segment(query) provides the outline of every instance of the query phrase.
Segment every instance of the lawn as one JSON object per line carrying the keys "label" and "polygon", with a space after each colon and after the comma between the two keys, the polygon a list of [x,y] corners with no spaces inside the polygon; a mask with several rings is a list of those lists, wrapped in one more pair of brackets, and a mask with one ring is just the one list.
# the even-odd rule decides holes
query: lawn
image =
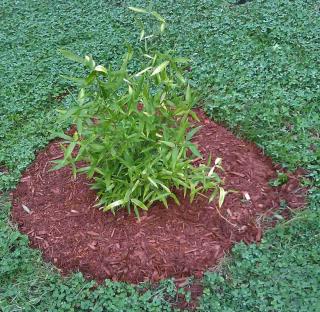
{"label": "lawn", "polygon": [[[295,214],[290,221],[282,221],[267,233],[259,245],[237,244],[217,273],[208,272],[203,280],[204,290],[198,305],[199,311],[320,311],[320,214],[319,210],[320,200],[320,77],[319,44],[320,8],[317,1],[297,0],[253,1],[236,6],[226,1],[173,1],[153,1],[153,8],[166,18],[168,25],[167,36],[160,44],[174,49],[193,60],[189,77],[193,85],[202,95],[201,104],[210,117],[228,127],[237,135],[255,142],[272,159],[291,171],[302,166],[308,173],[302,183],[310,187],[307,209]],[[0,307],[1,311],[171,311],[178,297],[174,283],[169,279],[156,286],[144,285],[137,287],[129,284],[106,281],[106,285],[95,287],[94,282],[85,281],[79,273],[63,279],[54,267],[44,263],[39,252],[29,248],[27,237],[20,234],[9,219],[10,209],[9,191],[18,183],[21,173],[35,158],[35,152],[45,146],[53,137],[52,132],[68,125],[58,124],[56,109],[72,105],[71,97],[60,97],[70,86],[60,75],[79,70],[59,54],[58,49],[65,48],[82,55],[90,53],[101,63],[116,65],[123,52],[125,42],[136,44],[135,19],[127,6],[147,7],[146,1],[20,1],[1,0],[0,7],[0,190]]]}

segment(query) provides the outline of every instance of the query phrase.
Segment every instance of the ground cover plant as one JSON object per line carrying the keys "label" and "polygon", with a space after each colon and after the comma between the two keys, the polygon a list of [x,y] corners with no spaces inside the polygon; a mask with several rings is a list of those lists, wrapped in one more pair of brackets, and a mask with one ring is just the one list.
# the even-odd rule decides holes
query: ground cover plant
{"label": "ground cover plant", "polygon": [[[295,215],[293,221],[280,225],[266,235],[261,245],[237,246],[232,260],[220,274],[209,272],[205,282],[204,294],[199,306],[203,311],[317,311],[319,306],[319,202],[320,171],[319,164],[319,45],[318,41],[319,7],[316,1],[252,1],[236,7],[224,1],[190,1],[182,3],[170,1],[155,1],[154,8],[172,24],[165,41],[169,48],[174,43],[177,50],[193,59],[189,74],[195,88],[199,87],[206,100],[203,104],[211,116],[225,123],[237,133],[255,141],[275,160],[290,168],[302,166],[310,172],[304,182],[311,186],[308,209],[302,214]],[[4,0],[0,5],[0,83],[0,110],[0,183],[2,192],[8,190],[18,182],[21,172],[34,158],[34,152],[45,145],[51,137],[50,131],[59,129],[61,125],[56,123],[55,108],[72,105],[69,97],[62,101],[60,96],[68,86],[59,77],[62,67],[78,71],[58,55],[57,48],[66,48],[82,55],[95,51],[95,58],[116,64],[119,55],[123,54],[123,37],[134,43],[134,35],[131,29],[133,20],[127,9],[128,5],[145,6],[144,1],[121,2],[117,1],[101,2],[57,1],[53,3],[28,1],[19,4]],[[29,249],[27,239],[9,223],[9,199],[2,194],[0,237],[0,308],[5,311],[98,311],[107,305],[109,310],[152,311],[170,310],[166,290],[175,299],[173,286],[169,283],[158,289],[152,289],[143,295],[129,285],[108,282],[109,287],[88,291],[93,286],[78,275],[63,280],[54,269],[44,265],[38,252]]]}

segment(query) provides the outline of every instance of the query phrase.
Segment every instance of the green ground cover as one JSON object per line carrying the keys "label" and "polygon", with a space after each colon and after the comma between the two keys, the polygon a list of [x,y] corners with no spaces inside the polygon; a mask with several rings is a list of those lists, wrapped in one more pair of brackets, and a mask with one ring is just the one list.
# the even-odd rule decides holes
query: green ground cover
{"label": "green ground cover", "polygon": [[[310,172],[304,183],[311,185],[308,208],[302,213],[295,214],[292,222],[282,223],[267,233],[260,245],[238,244],[220,273],[208,273],[204,279],[205,290],[199,305],[199,311],[320,311],[320,211],[320,150],[319,146],[320,128],[320,60],[320,44],[319,40],[320,10],[318,1],[304,0],[253,1],[241,6],[234,6],[225,1],[194,0],[186,1],[154,0],[154,8],[166,18],[169,25],[166,37],[160,44],[169,47],[173,46],[183,55],[192,58],[192,70],[189,74],[193,85],[203,93],[203,106],[211,117],[226,124],[238,135],[254,141],[276,161],[291,169],[301,166]],[[51,137],[50,131],[61,127],[56,121],[56,108],[70,105],[70,98],[59,101],[55,98],[70,86],[58,75],[78,70],[56,51],[63,46],[80,54],[91,53],[103,64],[115,64],[124,51],[124,42],[136,43],[134,17],[128,9],[127,5],[146,6],[146,1],[74,1],[21,1],[1,0],[0,7],[0,188],[3,192],[0,205],[0,311],[170,311],[172,302],[176,301],[176,290],[171,281],[166,281],[159,286],[144,293],[130,285],[107,281],[107,285],[96,288],[77,274],[69,278],[61,278],[55,269],[43,263],[39,252],[28,248],[27,238],[19,233],[9,220],[10,204],[5,192],[15,186],[21,173],[34,158],[34,152],[45,146]]]}

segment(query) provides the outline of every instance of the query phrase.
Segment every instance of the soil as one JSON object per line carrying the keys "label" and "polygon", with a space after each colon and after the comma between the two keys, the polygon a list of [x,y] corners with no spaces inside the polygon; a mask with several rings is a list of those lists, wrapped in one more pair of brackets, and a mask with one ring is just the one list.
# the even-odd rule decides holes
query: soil
{"label": "soil", "polygon": [[242,241],[246,243],[259,242],[266,224],[265,220],[272,217],[275,212],[279,213],[280,202],[286,201],[288,207],[281,212],[286,216],[291,209],[303,207],[305,203],[305,190],[299,186],[299,175],[304,172],[288,173],[289,181],[281,187],[271,187],[268,182],[277,176],[277,171],[281,167],[272,163],[271,159],[264,156],[261,150],[253,144],[239,139],[223,127],[206,118],[203,112],[198,111],[202,127],[194,139],[206,159],[210,152],[213,158],[222,157],[224,170],[219,172],[224,181],[224,189],[238,190],[237,192],[228,194],[221,209],[217,208],[216,203],[209,204],[203,197],[198,197],[192,204],[179,193],[177,194],[181,202],[179,206],[170,201],[169,210],[160,204],[155,204],[148,213],[143,214],[139,223],[133,214],[128,215],[126,210],[120,211],[114,216],[110,213],[105,213],[94,207],[97,199],[96,193],[90,189],[90,181],[83,175],[78,175],[74,181],[69,168],[63,168],[57,171],[48,171],[52,166],[52,161],[62,157],[59,140],[51,142],[45,150],[39,152],[34,163],[27,169],[13,194],[12,220],[18,224],[20,230],[29,236],[31,246],[42,250],[44,259],[55,264],[63,275],[75,271],[81,271],[85,277],[102,282],[105,278],[136,283],[148,280],[153,282],[169,277],[175,277],[179,283],[184,283],[184,279],[192,275],[199,279],[208,269],[213,269],[236,242]]}

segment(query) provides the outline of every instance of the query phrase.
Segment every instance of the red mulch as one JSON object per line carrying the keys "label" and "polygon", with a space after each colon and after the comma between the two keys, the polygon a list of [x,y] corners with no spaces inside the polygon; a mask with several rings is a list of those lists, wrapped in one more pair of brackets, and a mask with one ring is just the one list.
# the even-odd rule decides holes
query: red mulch
{"label": "red mulch", "polygon": [[[263,155],[261,150],[254,145],[239,139],[226,129],[205,118],[204,113],[200,112],[202,127],[195,139],[204,155],[223,158],[224,173],[220,172],[225,182],[224,189],[232,189],[240,191],[228,195],[219,215],[216,206],[199,197],[191,204],[179,194],[180,207],[171,202],[168,210],[160,204],[154,205],[147,214],[143,215],[140,224],[133,214],[128,216],[125,209],[114,216],[110,213],[104,213],[93,207],[96,202],[96,193],[89,189],[89,182],[84,175],[79,175],[74,182],[69,168],[64,168],[58,171],[50,171],[51,161],[62,156],[58,141],[51,142],[48,147],[37,155],[36,160],[25,172],[13,195],[12,217],[22,232],[28,234],[32,246],[41,249],[45,260],[52,262],[60,269],[63,274],[79,270],[87,277],[101,281],[106,278],[135,283],[147,280],[156,281],[169,277],[175,277],[181,282],[183,278],[193,275],[200,278],[206,270],[214,267],[236,242],[241,241],[248,243],[260,241],[264,217],[271,216],[279,207],[280,200],[285,200],[290,208],[302,207],[305,203],[305,190],[299,187],[299,174],[289,174],[289,182],[278,188],[270,187],[268,183],[270,179],[276,177],[276,170],[280,166],[274,166],[271,160]],[[29,207],[31,214],[23,209],[22,205]],[[246,192],[251,200],[245,198]]]}

